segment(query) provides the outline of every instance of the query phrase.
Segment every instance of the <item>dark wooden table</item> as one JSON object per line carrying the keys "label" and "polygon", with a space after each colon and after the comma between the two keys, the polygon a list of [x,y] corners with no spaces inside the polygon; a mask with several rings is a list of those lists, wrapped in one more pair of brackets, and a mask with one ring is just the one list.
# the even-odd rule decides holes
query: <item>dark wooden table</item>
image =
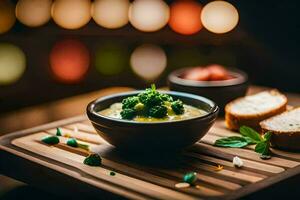
{"label": "dark wooden table", "polygon": [[[85,107],[87,103],[96,98],[102,96],[122,91],[126,91],[131,90],[131,88],[115,87],[79,96],[70,98],[47,104],[24,109],[10,113],[5,114],[0,117],[0,135],[21,129],[26,129],[38,125],[48,123],[48,122],[66,118],[80,114],[83,114],[85,111]],[[267,196],[275,192],[279,195],[292,195],[292,194],[300,196],[297,192],[296,194],[297,189],[296,185],[299,185],[300,181],[294,178],[289,180],[289,182],[282,182],[279,191],[277,186],[266,190],[261,192],[260,197]],[[294,94],[288,94],[289,104],[295,106],[300,105],[300,95]],[[248,93],[255,93],[266,88],[258,87],[251,87]],[[6,185],[11,186],[10,182],[0,177],[0,185],[5,187]],[[296,193],[291,193],[292,190]],[[1,171],[1,165],[0,167],[0,173]]]}

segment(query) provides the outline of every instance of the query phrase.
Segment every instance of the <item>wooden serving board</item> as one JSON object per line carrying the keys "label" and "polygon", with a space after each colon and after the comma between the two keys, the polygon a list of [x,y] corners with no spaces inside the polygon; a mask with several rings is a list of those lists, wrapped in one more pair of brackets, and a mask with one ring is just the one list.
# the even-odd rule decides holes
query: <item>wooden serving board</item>
{"label": "wooden serving board", "polygon": [[[131,199],[176,199],[180,200],[201,199],[236,199],[276,184],[300,173],[300,153],[292,153],[273,149],[274,156],[269,160],[262,160],[253,150],[253,145],[243,149],[219,148],[212,145],[216,139],[226,136],[237,135],[237,133],[227,130],[224,126],[223,120],[218,120],[205,137],[199,142],[179,155],[167,155],[161,154],[154,159],[143,155],[131,156],[117,151],[100,137],[96,133],[89,121],[84,116],[65,120],[8,135],[1,138],[0,143],[0,165],[8,171],[10,165],[17,171],[10,170],[12,176],[16,174],[29,177],[34,181],[50,188],[64,188],[64,184],[77,185],[78,191],[84,193],[88,191],[100,191]],[[92,167],[83,164],[83,160],[89,153],[88,151],[70,147],[65,144],[67,137],[73,137],[90,145],[92,151],[100,154],[103,158],[101,167]],[[197,186],[186,188],[176,188],[175,184],[181,182],[183,174],[191,171],[198,172]],[[41,137],[48,135],[55,135],[56,127],[60,127],[64,136],[60,138],[60,144],[52,146],[41,143]],[[235,168],[232,163],[233,156],[239,156],[245,164],[242,168]],[[217,170],[218,165],[224,166],[223,170]],[[115,172],[115,176],[110,175],[111,170]],[[27,162],[31,163],[29,168]],[[93,192],[88,194],[93,196]]]}

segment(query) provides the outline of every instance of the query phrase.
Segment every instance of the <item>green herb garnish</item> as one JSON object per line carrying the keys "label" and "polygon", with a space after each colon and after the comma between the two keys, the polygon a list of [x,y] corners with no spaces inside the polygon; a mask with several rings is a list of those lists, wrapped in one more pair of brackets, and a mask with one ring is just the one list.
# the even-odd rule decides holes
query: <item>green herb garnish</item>
{"label": "green herb garnish", "polygon": [[246,126],[241,126],[239,130],[241,135],[244,135],[242,136],[247,137],[251,139],[251,141],[252,139],[254,144],[255,144],[260,142],[264,140],[263,139],[260,134],[251,128]]}
{"label": "green herb garnish", "polygon": [[72,147],[86,149],[84,150],[89,150],[89,145],[78,142],[75,138],[69,138],[66,143],[67,145]]}
{"label": "green herb garnish", "polygon": [[174,101],[170,95],[166,94],[159,93],[156,89],[155,85],[152,83],[151,88],[147,88],[144,92],[139,93],[137,96],[133,96],[123,99],[122,104],[122,108],[121,115],[122,119],[132,119],[138,115],[146,117],[162,118],[166,117],[169,111],[173,111],[176,115],[183,114],[184,110],[183,102],[179,100]]}
{"label": "green herb garnish", "polygon": [[259,153],[263,156],[271,155],[270,154],[270,149],[269,151],[270,144],[271,132],[268,132],[265,134],[264,135],[263,141],[259,142],[255,147],[255,152]]}
{"label": "green herb garnish", "polygon": [[101,157],[97,154],[91,154],[89,155],[85,158],[83,163],[90,166],[100,166],[102,161]]}
{"label": "green herb garnish", "polygon": [[115,176],[117,174],[113,171],[112,171],[108,174],[111,176]]}
{"label": "green herb garnish", "polygon": [[62,136],[62,132],[60,128],[56,128],[56,136]]}
{"label": "green herb garnish", "polygon": [[248,138],[236,136],[231,136],[229,137],[228,137],[216,140],[214,144],[216,146],[224,147],[241,148],[246,146],[249,145],[249,141],[246,139]]}
{"label": "green herb garnish", "polygon": [[44,137],[43,137],[41,141],[45,143],[50,145],[54,145],[59,143],[59,138],[56,136],[46,136]]}
{"label": "green herb garnish", "polygon": [[192,185],[193,184],[197,181],[198,177],[197,179],[197,173],[195,172],[191,172],[186,174],[183,176],[183,182],[188,183]]}
{"label": "green herb garnish", "polygon": [[232,136],[219,139],[215,141],[214,145],[217,146],[221,147],[242,148],[252,144],[256,144],[255,148],[255,152],[259,153],[261,158],[264,159],[269,159],[270,157],[270,144],[271,132],[269,132],[265,133],[263,137],[257,132],[251,128],[246,126],[242,126],[241,128],[240,126],[240,134],[243,136]]}

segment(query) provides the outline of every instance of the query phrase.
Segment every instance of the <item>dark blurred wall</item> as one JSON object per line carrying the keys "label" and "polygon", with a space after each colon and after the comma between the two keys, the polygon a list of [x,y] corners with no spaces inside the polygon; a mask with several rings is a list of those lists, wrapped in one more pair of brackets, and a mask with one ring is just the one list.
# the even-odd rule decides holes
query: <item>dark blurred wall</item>
{"label": "dark blurred wall", "polygon": [[[282,89],[287,91],[300,92],[300,52],[299,48],[300,42],[300,1],[294,0],[283,1],[281,0],[272,0],[252,1],[243,0],[241,1],[231,1],[239,9],[240,18],[239,27],[245,31],[253,41],[248,45],[253,47],[252,51],[253,61],[248,64],[254,64],[258,65],[248,66],[248,70],[255,74],[255,79],[257,84],[262,84]],[[256,50],[259,52],[254,52]]]}

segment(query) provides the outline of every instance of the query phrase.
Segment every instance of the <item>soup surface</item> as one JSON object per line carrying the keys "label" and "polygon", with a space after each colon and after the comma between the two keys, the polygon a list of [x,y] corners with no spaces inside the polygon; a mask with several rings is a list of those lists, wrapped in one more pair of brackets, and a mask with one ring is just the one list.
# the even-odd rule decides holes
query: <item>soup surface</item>
{"label": "soup surface", "polygon": [[[184,108],[185,112],[184,113],[180,115],[176,115],[171,109],[168,109],[168,115],[163,118],[159,118],[140,116],[138,115],[132,119],[133,121],[146,122],[168,121],[174,121],[192,118],[205,115],[207,114],[207,112],[201,109],[197,108],[196,107],[184,104]],[[122,103],[115,103],[110,106],[110,107],[99,112],[102,115],[114,118],[121,119],[122,119],[120,113],[122,110]]]}

